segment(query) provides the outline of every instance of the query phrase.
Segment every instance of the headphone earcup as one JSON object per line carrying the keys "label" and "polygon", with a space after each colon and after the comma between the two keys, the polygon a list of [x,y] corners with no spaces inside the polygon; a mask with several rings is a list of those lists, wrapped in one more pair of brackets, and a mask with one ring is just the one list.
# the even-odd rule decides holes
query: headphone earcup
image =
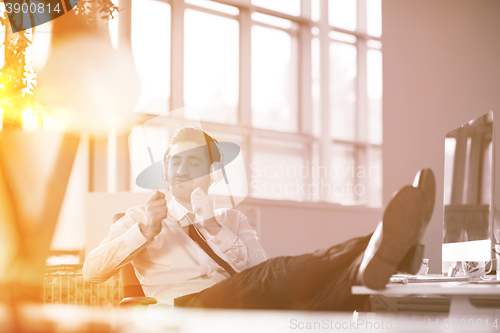
{"label": "headphone earcup", "polygon": [[210,169],[210,175],[212,182],[217,182],[222,180],[225,178],[223,177],[222,164],[219,162],[213,162]]}

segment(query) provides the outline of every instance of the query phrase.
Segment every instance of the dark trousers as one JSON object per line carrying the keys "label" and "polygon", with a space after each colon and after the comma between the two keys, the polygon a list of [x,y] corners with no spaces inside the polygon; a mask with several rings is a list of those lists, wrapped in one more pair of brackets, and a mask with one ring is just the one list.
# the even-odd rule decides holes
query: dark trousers
{"label": "dark trousers", "polygon": [[260,264],[245,270],[198,293],[175,299],[175,306],[235,309],[265,309],[339,311],[352,311],[358,309],[366,300],[368,296],[351,294],[351,286],[355,282],[362,256],[371,236],[355,238],[329,248],[297,256],[287,256],[272,258]]}

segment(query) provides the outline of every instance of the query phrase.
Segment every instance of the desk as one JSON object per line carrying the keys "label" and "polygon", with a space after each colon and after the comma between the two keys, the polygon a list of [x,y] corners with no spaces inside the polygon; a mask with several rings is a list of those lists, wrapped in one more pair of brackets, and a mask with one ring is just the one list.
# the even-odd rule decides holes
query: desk
{"label": "desk", "polygon": [[[500,284],[475,284],[468,282],[433,282],[429,283],[388,284],[384,290],[375,290],[362,286],[352,286],[352,294],[364,295],[368,294],[373,295],[380,295],[386,297],[405,297],[411,295],[434,296],[449,296],[451,300],[449,316],[455,318],[476,317],[500,319]],[[471,295],[476,299],[486,299],[491,300],[493,307],[485,308],[478,308],[472,305],[469,298]]]}

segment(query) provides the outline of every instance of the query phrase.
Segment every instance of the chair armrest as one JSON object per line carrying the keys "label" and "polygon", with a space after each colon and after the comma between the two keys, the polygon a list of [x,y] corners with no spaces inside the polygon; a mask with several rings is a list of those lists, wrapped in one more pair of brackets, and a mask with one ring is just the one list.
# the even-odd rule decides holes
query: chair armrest
{"label": "chair armrest", "polygon": [[134,306],[144,306],[148,305],[157,304],[157,300],[155,298],[151,297],[126,297],[120,301],[119,306],[122,308]]}

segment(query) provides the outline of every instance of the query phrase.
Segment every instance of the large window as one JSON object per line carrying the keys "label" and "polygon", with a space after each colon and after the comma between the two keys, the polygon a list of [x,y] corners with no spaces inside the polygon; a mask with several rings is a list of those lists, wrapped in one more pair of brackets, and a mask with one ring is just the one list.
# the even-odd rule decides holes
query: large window
{"label": "large window", "polygon": [[[170,65],[171,41],[170,32],[171,24],[170,20],[171,14],[171,7],[168,3],[152,0],[142,0],[138,1],[132,1],[132,14],[131,19],[132,23],[131,44],[136,68],[139,78],[141,87],[139,100],[135,110],[142,112],[153,114],[159,114],[168,109],[170,97]],[[152,12],[159,19],[151,19]],[[120,19],[119,15],[116,19]]]}
{"label": "large window", "polygon": [[219,16],[191,9],[186,9],[184,20],[184,104],[202,108],[207,111],[199,115],[201,120],[236,125],[237,121],[239,78],[239,25],[238,20]]}
{"label": "large window", "polygon": [[132,48],[141,84],[141,97],[137,111],[152,115],[190,105],[203,107],[203,113],[199,115],[205,129],[216,136],[237,138],[245,157],[250,195],[259,198],[330,202],[351,205],[381,206],[382,200],[382,81],[381,0],[208,0],[128,0],[132,6],[131,25],[121,24],[118,33],[128,34],[124,29],[131,29]]}

